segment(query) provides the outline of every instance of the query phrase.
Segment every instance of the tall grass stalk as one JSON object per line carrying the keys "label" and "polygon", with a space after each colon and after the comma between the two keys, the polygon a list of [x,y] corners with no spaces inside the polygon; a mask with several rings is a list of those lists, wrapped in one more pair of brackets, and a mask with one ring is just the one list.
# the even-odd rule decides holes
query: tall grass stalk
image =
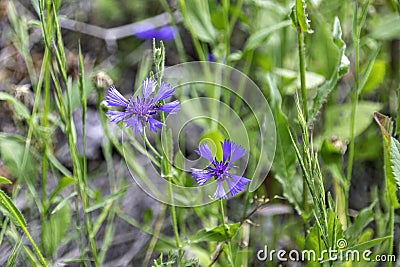
{"label": "tall grass stalk", "polygon": [[307,98],[306,77],[306,68],[305,51],[304,32],[300,29],[298,29],[298,44],[299,62],[300,82],[301,94],[302,104],[302,108],[304,116],[306,122],[308,122],[308,107]]}
{"label": "tall grass stalk", "polygon": [[[176,32],[175,31],[176,35],[174,39],[175,43],[181,62],[186,62],[187,60],[186,54],[184,48],[182,39],[178,30],[175,27]],[[171,21],[173,26],[177,27],[174,18],[173,13],[167,1],[165,0],[159,0],[160,3],[163,8],[169,15],[169,17]]]}
{"label": "tall grass stalk", "polygon": [[201,61],[205,61],[206,59],[205,54],[200,42],[197,37],[194,30],[189,18],[186,7],[185,0],[179,0],[181,9],[182,15],[186,23],[186,26],[188,29],[192,38],[194,46],[199,58]]}
{"label": "tall grass stalk", "polygon": [[[163,143],[163,148],[161,154],[161,172],[163,177],[167,179],[168,183],[168,189],[169,193],[172,223],[176,246],[177,246],[179,255],[177,259],[182,259],[183,255],[183,252],[179,234],[178,223],[176,211],[176,208],[174,204],[174,200],[172,184],[173,180],[173,175],[171,172],[171,168],[168,157],[169,153],[169,142],[173,142],[168,137],[167,131],[164,127],[161,134],[162,134],[161,140],[168,143]],[[165,66],[165,50],[164,45],[162,41],[160,41],[160,47],[156,49],[155,39],[153,39],[153,48],[155,69],[157,77],[158,86],[162,85],[161,84]],[[165,114],[161,112],[160,119],[161,123],[165,126]]]}
{"label": "tall grass stalk", "polygon": [[[300,82],[300,86],[302,106],[302,112],[306,125],[308,121],[308,106],[307,99],[306,76],[306,71],[305,52],[304,31],[299,24],[297,27],[298,46],[299,64]],[[303,205],[303,209],[307,214],[308,208],[307,202],[308,200],[308,193],[306,177],[303,174],[303,188],[302,197]],[[303,135],[304,147],[306,144],[306,140],[304,140],[305,136]],[[305,223],[304,227],[304,231],[306,232],[307,226]],[[304,130],[307,131],[307,129]]]}
{"label": "tall grass stalk", "polygon": [[359,95],[361,90],[360,85],[359,55],[360,45],[360,40],[361,30],[366,18],[368,3],[369,5],[369,1],[367,0],[364,4],[362,8],[362,13],[359,19],[358,12],[358,4],[355,4],[354,10],[353,21],[352,37],[354,48],[355,57],[354,62],[355,73],[354,74],[354,79],[355,83],[352,98],[352,109],[350,121],[350,138],[348,159],[347,168],[346,181],[344,190],[345,192],[345,205],[347,216],[347,220],[349,220],[347,211],[348,205],[349,191],[353,166],[355,145],[355,125],[356,115],[358,104]]}
{"label": "tall grass stalk", "polygon": [[[56,91],[56,98],[59,115],[64,126],[64,130],[66,135],[72,161],[74,177],[77,179],[77,186],[75,189],[79,192],[79,196],[84,211],[83,216],[84,223],[83,232],[89,241],[94,264],[95,266],[99,266],[97,255],[97,249],[96,242],[92,233],[92,226],[91,215],[85,212],[89,205],[89,198],[87,190],[86,176],[87,170],[85,169],[86,159],[82,160],[77,149],[75,131],[74,125],[72,121],[71,98],[70,92],[71,88],[71,84],[66,72],[66,60],[63,42],[57,16],[57,11],[54,3],[50,2],[44,2],[43,0],[39,2],[40,15],[43,37],[45,41],[46,48],[49,52],[51,58],[55,59],[56,65],[51,64],[51,75]],[[77,201],[75,204],[77,215],[76,224],[78,231],[81,228],[79,216],[79,205]],[[65,86],[65,99],[62,92],[61,86],[57,73],[61,75],[61,80]],[[82,60],[80,63],[80,75],[83,75]],[[83,96],[83,85],[81,82],[81,99]],[[86,117],[86,106],[83,112],[83,117]],[[85,100],[82,104],[86,105]]]}

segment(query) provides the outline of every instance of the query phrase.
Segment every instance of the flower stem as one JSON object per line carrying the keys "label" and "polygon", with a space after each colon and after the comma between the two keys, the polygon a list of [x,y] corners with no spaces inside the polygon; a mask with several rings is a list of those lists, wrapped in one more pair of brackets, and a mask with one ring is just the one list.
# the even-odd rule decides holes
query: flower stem
{"label": "flower stem", "polygon": [[[366,13],[365,11],[368,6],[368,2],[367,0],[363,6],[363,11],[361,15],[361,19],[359,19],[358,12],[358,5],[356,4],[354,8],[353,22],[352,37],[354,45],[355,60],[354,64],[355,72],[354,74],[355,84],[352,101],[352,109],[350,125],[350,138],[348,160],[347,165],[346,182],[345,186],[346,202],[346,209],[348,206],[348,197],[353,165],[355,145],[355,123],[358,104],[358,100],[360,92],[360,80],[359,57],[361,29],[365,19]],[[348,221],[349,219],[348,215],[347,217]]]}
{"label": "flower stem", "polygon": [[[225,217],[224,206],[223,199],[221,199],[219,200],[221,213],[221,224],[224,225],[224,226],[226,237],[228,237],[227,229],[227,225],[225,223]],[[228,260],[231,266],[235,266],[233,263],[233,256],[231,244],[230,240],[227,240],[228,250]]]}
{"label": "flower stem", "polygon": [[206,59],[205,55],[200,42],[199,41],[195,33],[195,31],[190,21],[189,16],[186,9],[186,5],[184,0],[179,0],[181,10],[183,18],[187,27],[192,38],[193,43],[196,51],[200,60],[201,61],[205,61]]}
{"label": "flower stem", "polygon": [[299,28],[298,33],[298,41],[299,47],[298,45],[299,53],[299,58],[300,76],[301,90],[302,100],[302,104],[303,112],[306,122],[308,122],[308,110],[307,97],[306,80],[305,59],[305,50],[304,37],[304,33]]}
{"label": "flower stem", "polygon": [[[172,181],[173,176],[171,172],[171,166],[168,157],[169,152],[168,149],[169,147],[167,143],[162,150],[161,156],[159,153],[161,161],[161,172],[163,176],[167,178],[168,182],[168,186],[170,201],[171,213],[172,223],[175,240],[179,255],[178,259],[181,259],[183,256],[183,252],[179,235],[178,224],[176,212],[176,208],[174,204]],[[160,42],[160,48],[158,48],[161,53],[160,55],[157,55],[157,49],[155,44],[155,40],[153,38],[153,54],[155,67],[156,69],[158,86],[160,87],[162,80],[164,70],[165,60],[165,51],[164,47],[163,42]],[[161,131],[162,136],[161,141],[168,142],[167,132],[164,128],[165,124],[165,114],[162,112],[160,115],[160,120],[163,125],[163,129]]]}
{"label": "flower stem", "polygon": [[172,177],[169,177],[168,180],[168,185],[171,204],[171,213],[173,229],[175,238],[176,245],[181,251],[181,244],[179,236],[178,226],[177,221],[176,211],[174,203],[172,185]]}
{"label": "flower stem", "polygon": [[[305,54],[304,35],[303,31],[300,29],[298,29],[298,46],[299,58],[300,78],[302,105],[302,109],[304,117],[307,126],[308,118],[308,113],[307,96],[306,81],[305,58]],[[303,192],[302,196],[303,200],[303,208],[306,213],[307,213],[308,207],[307,203],[308,195],[308,190],[307,186],[306,177],[303,177]],[[306,229],[307,227],[305,224],[304,228]]]}
{"label": "flower stem", "polygon": [[[395,245],[393,241],[394,231],[394,216],[395,216],[394,212],[394,208],[393,204],[391,204],[389,216],[389,225],[388,223],[389,230],[389,234],[390,236],[388,244],[388,255],[393,255],[393,246]],[[392,262],[391,261],[387,261],[386,265],[387,267],[391,267],[392,266]]]}
{"label": "flower stem", "polygon": [[156,157],[161,158],[161,155],[159,153],[150,142],[147,137],[145,130],[144,128],[143,130],[143,138],[145,143],[155,155]]}

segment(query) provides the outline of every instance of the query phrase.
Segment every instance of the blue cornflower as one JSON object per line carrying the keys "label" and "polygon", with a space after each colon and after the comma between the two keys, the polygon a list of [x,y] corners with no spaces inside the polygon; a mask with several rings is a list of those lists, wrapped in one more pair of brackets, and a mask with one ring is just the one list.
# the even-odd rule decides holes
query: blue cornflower
{"label": "blue cornflower", "polygon": [[157,40],[162,40],[166,41],[171,40],[175,38],[175,28],[171,26],[165,26],[158,28],[154,28],[151,24],[144,26],[142,31],[138,32],[136,32],[136,36],[141,39],[146,40],[151,40],[154,38]]}
{"label": "blue cornflower", "polygon": [[169,103],[162,104],[160,101],[173,96],[174,90],[170,84],[162,82],[160,87],[153,97],[152,95],[157,86],[157,82],[150,78],[143,81],[142,88],[143,97],[141,98],[137,95],[136,100],[132,95],[128,100],[119,93],[117,89],[113,86],[107,91],[106,101],[108,105],[121,108],[123,110],[111,110],[107,112],[107,114],[110,120],[115,123],[124,122],[127,127],[131,127],[135,134],[139,132],[142,133],[145,126],[148,123],[152,131],[157,132],[157,128],[161,129],[162,123],[154,118],[158,111],[161,111],[173,114],[179,110],[180,101],[176,100]]}
{"label": "blue cornflower", "polygon": [[[229,193],[231,197],[245,189],[246,184],[251,181],[247,178],[229,173],[232,168],[235,167],[232,163],[245,155],[246,151],[243,147],[225,139],[221,144],[223,152],[223,157],[222,161],[218,161],[217,158],[213,158],[211,151],[206,142],[198,147],[195,152],[212,163],[204,170],[201,169],[191,168],[193,177],[195,178],[198,185],[202,185],[211,178],[214,177],[218,182],[217,189],[212,198],[227,198]],[[228,192],[226,193],[223,185],[223,181],[226,181]]]}
{"label": "blue cornflower", "polygon": [[212,62],[216,62],[216,60],[214,54],[210,53],[207,53],[206,58],[206,60]]}

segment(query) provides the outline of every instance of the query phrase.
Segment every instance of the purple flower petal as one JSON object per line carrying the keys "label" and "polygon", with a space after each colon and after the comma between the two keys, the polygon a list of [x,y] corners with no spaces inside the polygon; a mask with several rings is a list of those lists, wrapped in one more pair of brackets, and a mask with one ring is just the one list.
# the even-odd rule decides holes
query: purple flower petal
{"label": "purple flower petal", "polygon": [[223,162],[226,162],[231,154],[231,148],[232,146],[230,141],[228,140],[224,140],[223,144],[221,141],[221,145],[223,152]]}
{"label": "purple flower petal", "polygon": [[117,89],[113,86],[111,86],[107,92],[106,101],[109,106],[120,106],[127,107],[129,103],[129,101],[120,94]]}
{"label": "purple flower petal", "polygon": [[147,78],[143,81],[142,85],[142,89],[143,95],[144,98],[148,98],[154,91],[158,83],[151,78]]}
{"label": "purple flower petal", "polygon": [[[229,140],[225,140],[220,143],[223,151],[223,157],[222,161],[213,158],[212,153],[207,143],[203,143],[199,148],[195,150],[200,156],[208,160],[212,163],[204,170],[192,168],[192,175],[196,180],[199,185],[206,183],[210,178],[214,177],[218,181],[218,185],[216,191],[213,196],[213,198],[228,198],[228,195],[233,196],[244,190],[245,190],[247,184],[252,181],[247,178],[229,173],[229,171],[233,166],[232,162],[242,157],[247,151],[241,146],[234,143]],[[228,189],[228,193],[225,192],[223,181],[226,181]]]}
{"label": "purple flower petal", "polygon": [[179,108],[180,102],[177,100],[175,100],[175,101],[168,103],[165,104],[158,108],[158,110],[173,114],[174,114],[181,109]]}
{"label": "purple flower petal", "polygon": [[214,55],[211,53],[207,53],[206,60],[212,62],[216,62]]}
{"label": "purple flower petal", "polygon": [[111,122],[119,123],[120,122],[124,120],[127,115],[125,112],[119,111],[110,111],[112,110],[106,112]]}
{"label": "purple flower petal", "polygon": [[163,100],[172,96],[174,91],[174,90],[170,84],[162,82],[160,87],[155,96],[152,102],[154,104],[159,101]]}
{"label": "purple flower petal", "polygon": [[213,173],[212,175],[209,171],[200,169],[192,168],[191,167],[192,172],[192,176],[195,178],[198,185],[203,185],[206,181],[212,177],[213,177]]}
{"label": "purple flower petal", "polygon": [[218,185],[216,191],[212,197],[215,199],[216,198],[220,198],[218,199],[224,198],[222,199],[227,199],[228,196],[227,195],[225,192],[224,188],[223,187],[222,181],[218,181]]}
{"label": "purple flower petal", "polygon": [[150,130],[155,131],[153,132],[157,132],[157,128],[161,129],[163,124],[159,121],[151,117],[148,117],[148,121],[150,126]]}
{"label": "purple flower petal", "polygon": [[175,38],[175,31],[174,27],[170,26],[164,26],[159,28],[155,28],[151,25],[150,24],[144,26],[142,31],[136,33],[136,36],[141,39],[146,40],[151,40],[154,38],[157,40],[165,40],[163,41],[171,40]]}
{"label": "purple flower petal", "polygon": [[135,136],[138,132],[142,133],[143,131],[143,127],[142,123],[138,118],[137,116],[133,116],[125,120],[126,126],[129,127],[127,126],[131,127],[134,132]]}
{"label": "purple flower petal", "polygon": [[213,162],[213,158],[212,153],[207,143],[204,143],[200,145],[199,148],[194,151],[199,154],[202,157],[208,160],[208,161]]}
{"label": "purple flower petal", "polygon": [[234,143],[231,143],[231,148],[232,154],[230,160],[232,162],[233,162],[242,157],[245,155],[246,151],[243,147]]}
{"label": "purple flower petal", "polygon": [[244,177],[231,174],[230,173],[230,177],[233,179],[226,179],[226,183],[227,182],[230,195],[233,196],[237,194],[245,189],[246,184],[248,184],[251,180],[248,179]]}

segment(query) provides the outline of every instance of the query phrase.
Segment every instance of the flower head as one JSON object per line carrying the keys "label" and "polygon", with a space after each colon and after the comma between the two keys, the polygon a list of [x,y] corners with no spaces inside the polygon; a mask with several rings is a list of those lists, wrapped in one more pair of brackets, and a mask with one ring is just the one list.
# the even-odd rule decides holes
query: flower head
{"label": "flower head", "polygon": [[[223,158],[220,162],[214,157],[213,159],[212,153],[207,143],[200,145],[198,149],[194,150],[201,156],[212,163],[205,169],[201,169],[191,168],[193,177],[195,178],[198,185],[202,185],[211,178],[215,178],[218,182],[217,189],[212,198],[227,198],[228,195],[233,196],[244,190],[246,185],[251,181],[244,177],[232,174],[228,171],[235,167],[232,163],[245,155],[246,151],[244,148],[228,140],[224,140],[221,144],[223,152]],[[226,194],[223,183],[225,181],[229,190]]]}
{"label": "flower head", "polygon": [[167,83],[162,82],[160,87],[157,93],[153,94],[157,86],[157,82],[150,78],[148,78],[143,81],[142,88],[143,97],[141,99],[138,95],[135,99],[132,95],[128,100],[118,92],[118,90],[113,86],[107,91],[106,101],[109,106],[114,107],[118,107],[122,110],[111,110],[107,112],[107,114],[111,121],[116,123],[123,122],[125,123],[126,127],[131,127],[135,134],[143,132],[143,129],[148,123],[151,130],[157,133],[157,128],[161,129],[162,123],[154,118],[158,111],[166,112],[171,114],[176,113],[179,109],[180,102],[177,100],[163,104],[159,102],[172,96],[174,91],[172,87]]}
{"label": "flower head", "polygon": [[175,32],[175,28],[171,26],[165,26],[158,28],[156,28],[150,24],[146,24],[141,31],[137,32],[136,31],[136,36],[141,39],[146,40],[151,40],[154,38],[157,40],[162,40],[166,41],[174,39],[176,34]]}

